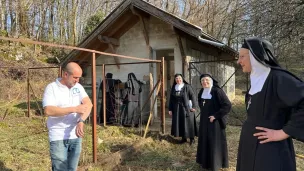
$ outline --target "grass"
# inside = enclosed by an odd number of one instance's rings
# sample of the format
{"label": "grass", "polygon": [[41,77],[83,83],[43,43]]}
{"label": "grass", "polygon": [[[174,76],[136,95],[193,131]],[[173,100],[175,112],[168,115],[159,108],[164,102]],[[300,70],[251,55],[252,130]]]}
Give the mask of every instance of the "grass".
{"label": "grass", "polygon": [[[98,160],[97,164],[92,164],[92,141],[91,136],[92,130],[88,123],[85,128],[86,135],[83,140],[83,148],[79,164],[79,171],[93,171],[108,170],[106,165],[100,165],[102,161],[111,157],[113,153],[126,148],[139,141],[144,141],[146,142],[136,147],[135,151],[131,154],[119,165],[114,168],[114,170],[123,171],[127,170],[131,171],[170,170],[200,170],[199,165],[195,163],[196,145],[190,147],[188,143],[180,145],[176,143],[176,139],[168,135],[162,135],[157,132],[149,132],[147,139],[143,140],[137,128],[126,128],[117,126],[101,127],[97,126],[98,140]],[[45,122],[45,117],[38,115],[34,115],[30,118],[24,117],[27,109],[25,102],[18,102],[20,103],[10,104],[9,113],[4,120],[0,121],[0,170],[7,171],[15,170],[32,171],[48,171],[51,167],[50,162],[48,137]],[[245,120],[245,109],[243,95],[237,93],[236,99],[232,102],[234,112],[230,114],[229,124],[226,130],[227,135],[229,159],[230,168],[225,171],[231,171],[235,170],[237,155],[238,141],[241,127],[231,125],[241,125],[243,120]],[[295,141],[295,149],[297,154],[304,154],[304,143]],[[304,170],[304,159],[297,158],[297,170]],[[37,108],[35,102],[32,102],[32,113],[36,112]],[[6,108],[0,109],[0,118],[2,118]],[[0,106],[4,105],[4,102],[0,102]],[[108,164],[113,166],[113,163]]]}

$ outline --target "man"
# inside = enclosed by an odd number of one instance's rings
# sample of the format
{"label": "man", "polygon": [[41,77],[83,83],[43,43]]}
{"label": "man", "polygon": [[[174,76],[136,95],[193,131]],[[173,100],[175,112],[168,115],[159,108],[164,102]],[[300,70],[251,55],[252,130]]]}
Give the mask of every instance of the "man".
{"label": "man", "polygon": [[48,116],[47,125],[49,132],[50,148],[50,152],[52,164],[52,171],[76,171],[77,169],[79,158],[81,152],[82,138],[84,135],[84,122],[89,115],[92,107],[91,101],[84,89],[79,83],[79,79],[82,75],[82,70],[80,66],[73,62],[69,62],[63,70],[62,78],[58,78],[55,82],[51,83],[46,87],[43,98],[44,115]]}

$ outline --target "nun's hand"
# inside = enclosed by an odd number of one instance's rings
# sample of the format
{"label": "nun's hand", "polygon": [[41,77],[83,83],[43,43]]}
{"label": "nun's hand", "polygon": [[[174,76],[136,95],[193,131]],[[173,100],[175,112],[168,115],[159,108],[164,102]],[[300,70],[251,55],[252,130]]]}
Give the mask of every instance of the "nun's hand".
{"label": "nun's hand", "polygon": [[289,135],[285,133],[282,129],[280,130],[275,130],[262,127],[256,127],[256,129],[261,131],[263,132],[256,133],[252,135],[256,137],[260,140],[261,140],[260,143],[262,144],[275,141],[281,141],[288,138],[289,136]]}
{"label": "nun's hand", "polygon": [[193,108],[189,110],[192,112],[193,112],[197,111]]}
{"label": "nun's hand", "polygon": [[215,117],[213,116],[209,116],[210,121],[212,124],[215,119]]}
{"label": "nun's hand", "polygon": [[172,116],[172,111],[169,111],[169,115]]}

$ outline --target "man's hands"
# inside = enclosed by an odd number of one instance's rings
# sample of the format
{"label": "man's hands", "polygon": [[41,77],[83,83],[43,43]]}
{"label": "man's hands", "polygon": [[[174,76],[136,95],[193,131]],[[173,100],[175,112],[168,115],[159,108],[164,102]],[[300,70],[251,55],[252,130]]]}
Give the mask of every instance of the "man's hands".
{"label": "man's hands", "polygon": [[[92,103],[89,97],[86,97],[82,99],[82,104],[79,105],[75,107],[75,109],[76,113],[80,115],[80,119],[84,121],[85,120],[86,120],[90,113],[93,105],[92,104]],[[84,123],[82,122],[78,122],[76,128],[76,135],[81,138],[84,136]]]}
{"label": "man's hands", "polygon": [[88,109],[88,106],[83,104],[81,104],[75,107],[75,112],[81,115],[86,113]]}
{"label": "man's hands", "polygon": [[[81,118],[87,118],[83,116],[85,115],[89,112],[87,111],[91,109],[87,107],[89,106],[82,104],[79,105],[75,107],[75,112],[80,115],[80,119],[83,120],[85,120]],[[82,138],[84,135],[84,123],[80,121],[77,123],[76,130],[75,129],[77,137]]]}
{"label": "man's hands", "polygon": [[82,122],[78,122],[76,128],[76,135],[80,138],[82,138],[84,135],[84,123]]}

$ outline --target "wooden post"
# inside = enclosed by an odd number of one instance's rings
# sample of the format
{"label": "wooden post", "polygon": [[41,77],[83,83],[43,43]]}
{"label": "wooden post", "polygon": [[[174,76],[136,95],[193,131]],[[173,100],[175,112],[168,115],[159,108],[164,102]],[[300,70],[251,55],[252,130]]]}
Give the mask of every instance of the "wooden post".
{"label": "wooden post", "polygon": [[153,88],[151,92],[149,93],[148,98],[143,105],[142,109],[141,107],[141,113],[145,107],[148,103],[151,97],[152,96],[154,91],[159,84],[160,84],[160,80],[158,80],[158,81],[154,87]]}
{"label": "wooden post", "polygon": [[164,135],[165,131],[165,99],[164,95],[165,97],[165,93],[164,78],[165,80],[164,75],[164,57],[162,57],[161,65],[160,69],[161,67],[161,72],[160,70],[161,76],[161,106],[162,122],[162,132]]}
{"label": "wooden post", "polygon": [[61,78],[62,76],[62,68],[60,64],[59,69],[58,78]]}
{"label": "wooden post", "polygon": [[[152,105],[150,106],[152,106],[150,110],[150,113],[147,124],[146,125],[146,126],[143,138],[145,138],[149,127],[150,123],[152,119],[153,113],[154,108],[157,97],[156,95],[152,102]],[[157,89],[156,94],[158,94],[162,85],[160,84],[159,84]]]}
{"label": "wooden post", "polygon": [[92,133],[93,153],[93,162],[96,163],[97,163],[97,135],[96,131],[97,111],[97,107],[96,90],[96,62],[95,53],[93,53],[92,56],[92,67],[92,92],[93,110],[93,118],[92,129]]}

